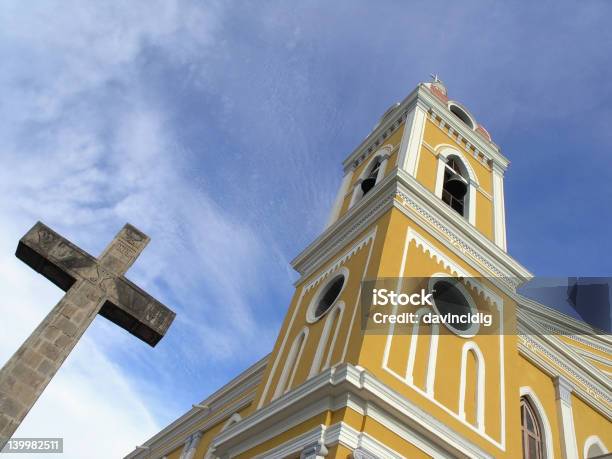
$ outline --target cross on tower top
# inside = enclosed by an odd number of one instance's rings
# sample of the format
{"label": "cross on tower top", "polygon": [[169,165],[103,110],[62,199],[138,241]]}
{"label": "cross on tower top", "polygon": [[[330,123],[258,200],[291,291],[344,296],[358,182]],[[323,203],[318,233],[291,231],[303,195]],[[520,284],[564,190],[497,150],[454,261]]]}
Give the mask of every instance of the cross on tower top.
{"label": "cross on tower top", "polygon": [[434,73],[429,75],[432,79],[432,82],[435,83],[443,83],[441,79],[440,79],[438,74]]}

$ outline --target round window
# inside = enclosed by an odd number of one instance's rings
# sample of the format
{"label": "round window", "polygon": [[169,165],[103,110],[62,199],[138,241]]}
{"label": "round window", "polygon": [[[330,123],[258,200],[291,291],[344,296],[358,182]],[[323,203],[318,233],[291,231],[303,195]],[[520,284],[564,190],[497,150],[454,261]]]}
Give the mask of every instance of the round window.
{"label": "round window", "polygon": [[473,336],[477,331],[479,327],[478,323],[471,323],[470,319],[470,315],[476,313],[476,308],[469,294],[459,282],[446,278],[437,279],[433,277],[430,282],[434,306],[436,310],[440,315],[445,316],[445,324],[451,331],[464,337]]}
{"label": "round window", "polygon": [[461,108],[456,105],[452,104],[449,107],[450,111],[465,124],[471,129],[474,129],[474,125],[469,115]]}
{"label": "round window", "polygon": [[313,322],[319,319],[329,311],[336,302],[346,282],[346,276],[343,272],[334,277],[323,287],[319,291],[315,296],[308,313],[308,321]]}

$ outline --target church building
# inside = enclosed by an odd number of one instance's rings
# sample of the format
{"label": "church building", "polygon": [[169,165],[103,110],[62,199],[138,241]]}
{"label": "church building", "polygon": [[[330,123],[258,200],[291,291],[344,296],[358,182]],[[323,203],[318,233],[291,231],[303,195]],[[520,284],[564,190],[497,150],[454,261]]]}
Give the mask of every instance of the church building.
{"label": "church building", "polygon": [[[376,458],[581,459],[607,457],[612,448],[612,336],[595,333],[589,325],[523,296],[516,290],[534,276],[507,252],[504,201],[504,175],[509,163],[485,128],[464,105],[450,98],[444,85],[436,76],[432,82],[419,84],[403,101],[393,105],[383,115],[373,130],[343,162],[344,175],[325,230],[291,262],[300,276],[275,344],[270,353],[126,456],[135,459],[289,458],[293,459]],[[402,328],[391,322],[378,325],[375,333],[368,329],[372,317],[364,313],[365,281],[392,280],[400,290],[411,291],[410,279],[427,279],[435,292],[447,287],[470,312],[487,311],[497,318],[497,333],[486,333],[482,324],[468,327],[418,323]],[[441,299],[435,311],[443,311]]]}

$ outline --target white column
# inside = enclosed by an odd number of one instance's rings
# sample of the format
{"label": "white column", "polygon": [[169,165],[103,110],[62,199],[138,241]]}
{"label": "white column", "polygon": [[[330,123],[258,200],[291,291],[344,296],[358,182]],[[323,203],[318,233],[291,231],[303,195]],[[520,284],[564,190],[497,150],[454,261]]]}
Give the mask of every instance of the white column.
{"label": "white column", "polygon": [[377,171],[376,184],[377,184],[383,179],[385,174],[388,162],[388,160],[390,156],[389,154],[385,154],[381,156],[381,162],[379,166],[378,173]]}
{"label": "white column", "polygon": [[572,385],[566,380],[560,376],[555,378],[554,382],[557,408],[557,413],[560,433],[562,454],[563,459],[579,459],[574,423],[571,398],[572,392]]}
{"label": "white column", "polygon": [[417,104],[411,113],[409,113],[405,123],[403,136],[400,144],[398,166],[413,176],[416,176],[416,172],[418,167],[418,161],[422,142],[426,119],[427,119],[427,113],[422,107]]}
{"label": "white column", "polygon": [[187,439],[180,457],[182,459],[193,459],[195,455],[198,445],[203,433],[202,431],[198,431],[193,434]]}
{"label": "white column", "polygon": [[361,182],[364,180],[361,178],[357,180],[356,179],[354,186],[352,195],[351,200],[349,204],[349,208],[351,208],[358,200],[361,196],[362,191],[361,188]]}
{"label": "white column", "polygon": [[505,212],[504,194],[503,173],[503,169],[495,163],[493,165],[493,188],[494,240],[495,244],[503,250],[507,251],[506,235]]}
{"label": "white column", "polygon": [[321,440],[315,443],[305,446],[302,451],[300,455],[300,459],[324,459],[326,455],[327,457],[328,451],[326,447]]}
{"label": "white column", "polygon": [[468,177],[468,219],[470,223],[474,226],[476,226],[476,211],[477,189],[478,185],[475,181]]}
{"label": "white column", "polygon": [[332,225],[338,219],[344,200],[346,194],[350,185],[353,175],[353,169],[351,168],[345,175],[336,196],[336,198],[329,216],[328,221],[326,225],[326,229]]}
{"label": "white column", "polygon": [[446,168],[447,158],[439,153],[437,159],[437,170],[435,186],[435,195],[439,198],[443,197],[442,196],[444,181],[444,175]]}
{"label": "white column", "polygon": [[353,458],[356,459],[379,459],[379,457],[372,453],[368,451],[364,448],[360,446],[353,451]]}

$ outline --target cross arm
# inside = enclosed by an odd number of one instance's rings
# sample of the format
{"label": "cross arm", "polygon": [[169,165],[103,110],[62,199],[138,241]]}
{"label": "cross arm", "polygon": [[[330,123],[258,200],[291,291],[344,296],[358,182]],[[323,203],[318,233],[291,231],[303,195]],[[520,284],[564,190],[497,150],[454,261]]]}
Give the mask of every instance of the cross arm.
{"label": "cross arm", "polygon": [[175,313],[126,278],[122,274],[132,263],[148,242],[149,238],[130,225],[124,227],[98,260],[52,230],[41,222],[37,222],[19,242],[16,253],[17,257],[65,291],[69,290],[76,281],[83,281],[89,283],[100,293],[104,300],[98,313],[152,346],[156,345],[166,332],[174,319]]}
{"label": "cross arm", "polygon": [[52,230],[41,222],[37,222],[19,242],[16,252],[17,257],[33,269],[41,274],[63,290],[67,292],[77,279],[84,276],[89,272],[96,271],[97,259],[76,246]]}

